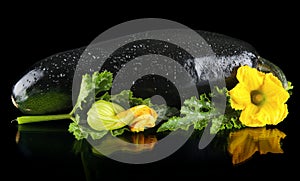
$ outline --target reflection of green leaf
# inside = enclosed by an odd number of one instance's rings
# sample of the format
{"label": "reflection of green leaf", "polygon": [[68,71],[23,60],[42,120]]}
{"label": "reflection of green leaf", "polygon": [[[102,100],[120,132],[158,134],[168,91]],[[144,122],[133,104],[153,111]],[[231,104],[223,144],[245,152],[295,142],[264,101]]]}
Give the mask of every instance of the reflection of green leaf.
{"label": "reflection of green leaf", "polygon": [[87,147],[85,146],[84,141],[86,140],[82,139],[80,140],[75,140],[73,144],[72,150],[75,155],[77,155],[81,153],[82,152],[84,152]]}

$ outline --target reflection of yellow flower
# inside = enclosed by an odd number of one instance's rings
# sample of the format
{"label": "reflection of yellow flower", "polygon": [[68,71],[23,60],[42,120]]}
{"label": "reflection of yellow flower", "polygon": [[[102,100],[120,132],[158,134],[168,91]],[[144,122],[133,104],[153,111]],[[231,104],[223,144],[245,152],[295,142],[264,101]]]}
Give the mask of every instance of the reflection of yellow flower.
{"label": "reflection of yellow flower", "polygon": [[155,146],[158,140],[157,139],[155,135],[144,135],[144,134],[140,132],[141,133],[134,133],[128,140],[128,137],[116,137],[109,134],[102,138],[98,145],[93,145],[92,150],[92,152],[96,154],[97,155],[110,155],[115,152],[122,151],[120,152],[136,153],[140,153],[144,151],[151,151]]}
{"label": "reflection of yellow flower", "polygon": [[241,66],[237,72],[237,78],[239,82],[233,89],[229,91],[232,109],[233,108],[237,110],[242,110],[240,117],[240,121],[245,125],[251,127],[261,127],[269,124],[271,125],[275,125],[282,121],[286,117],[288,113],[286,101],[287,101],[289,97],[289,93],[283,88],[282,84],[279,79],[275,77],[272,73],[266,73],[260,72],[256,69],[248,66]]}
{"label": "reflection of yellow flower", "polygon": [[232,156],[232,162],[233,164],[237,164],[245,161],[249,159],[255,152],[259,152],[261,154],[265,154],[269,152],[272,153],[283,153],[283,151],[280,144],[281,139],[285,138],[286,135],[282,132],[277,129],[266,129],[266,127],[262,127],[264,128],[247,128],[240,130],[239,131],[230,133],[229,138],[228,147],[228,151]]}
{"label": "reflection of yellow flower", "polygon": [[155,144],[156,144],[157,140],[156,136],[154,135],[150,135],[144,136],[146,135],[138,133],[133,135],[132,136],[132,142],[138,146],[134,147],[136,148],[136,151],[151,150],[153,149]]}

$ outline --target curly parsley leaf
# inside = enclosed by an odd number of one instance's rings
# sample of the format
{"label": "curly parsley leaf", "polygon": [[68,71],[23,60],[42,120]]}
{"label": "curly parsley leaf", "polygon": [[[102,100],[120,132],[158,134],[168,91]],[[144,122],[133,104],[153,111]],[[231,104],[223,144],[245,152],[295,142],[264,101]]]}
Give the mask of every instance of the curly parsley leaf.
{"label": "curly parsley leaf", "polygon": [[139,105],[144,105],[151,106],[150,98],[145,99],[139,98],[137,98],[133,96],[133,92],[130,90],[124,90],[119,93],[120,94],[111,95],[110,97],[110,101],[117,104],[122,106],[125,107],[129,104],[130,108],[131,107]]}
{"label": "curly parsley leaf", "polygon": [[77,100],[77,101],[70,114],[74,116],[72,120],[75,121],[69,125],[69,127],[68,131],[74,135],[77,140],[78,140],[89,137],[90,136],[93,138],[98,139],[102,137],[107,133],[105,132],[100,132],[87,127],[83,126],[82,120],[85,120],[82,116],[88,110],[90,106],[95,100],[96,95],[100,93],[101,92],[108,91],[112,86],[113,76],[112,72],[104,71],[100,73],[95,71],[92,75],[88,74],[83,75],[82,78],[79,94]]}
{"label": "curly parsley leaf", "polygon": [[[185,100],[183,105],[180,111],[181,116],[174,116],[161,125],[157,130],[157,132],[170,131],[174,131],[178,129],[188,130],[192,126],[197,130],[201,130],[208,126],[209,122],[211,122],[210,133],[215,134],[221,130],[228,129],[239,129],[243,127],[242,123],[238,120],[240,112],[234,110],[227,104],[226,110],[224,115],[218,113],[216,109],[211,101],[211,97],[215,95],[206,96],[208,95],[204,93],[199,96],[199,100],[194,96],[189,99]],[[227,99],[229,101],[227,91],[222,89],[218,89],[217,92],[221,94],[225,94]]]}
{"label": "curly parsley leaf", "polygon": [[94,72],[91,76],[90,74],[86,74],[82,76],[81,84],[79,94],[75,105],[72,110],[71,114],[76,114],[76,111],[81,110],[83,110],[83,104],[86,103],[90,103],[94,101],[97,94],[104,91],[108,91],[112,86],[113,76],[112,72],[104,71],[100,73],[98,72]]}
{"label": "curly parsley leaf", "polygon": [[72,123],[70,123],[68,131],[74,135],[77,140],[85,139],[89,137],[89,136],[93,139],[100,139],[108,133],[108,131],[97,131],[92,129],[76,123],[74,122]]}

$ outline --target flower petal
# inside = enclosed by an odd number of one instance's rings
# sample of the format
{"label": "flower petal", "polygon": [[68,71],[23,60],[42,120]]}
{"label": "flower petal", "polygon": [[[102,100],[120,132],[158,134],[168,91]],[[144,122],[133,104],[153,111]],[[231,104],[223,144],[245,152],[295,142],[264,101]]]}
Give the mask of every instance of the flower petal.
{"label": "flower petal", "polygon": [[267,98],[268,101],[275,101],[279,103],[284,103],[288,100],[290,96],[288,92],[284,89],[279,79],[272,74],[270,73],[265,76],[265,77],[263,85],[261,88],[262,92],[264,93]]}
{"label": "flower petal", "polygon": [[258,148],[256,143],[251,137],[248,132],[249,129],[245,128],[247,129],[243,129],[236,132],[231,132],[229,136],[228,148],[227,148],[229,152],[232,156],[232,163],[234,164],[238,164],[243,162],[249,159],[259,148]]}
{"label": "flower petal", "polygon": [[286,104],[279,104],[276,102],[266,102],[262,107],[257,115],[257,119],[266,124],[271,125],[276,125],[282,121],[286,117],[288,113],[287,106]]}
{"label": "flower petal", "polygon": [[234,88],[229,91],[230,99],[231,103],[231,107],[237,110],[241,110],[245,108],[247,105],[251,103],[251,100],[250,93],[247,89],[243,84],[238,83]]}
{"label": "flower petal", "polygon": [[287,104],[283,104],[283,106],[281,114],[281,118],[278,119],[279,122],[277,123],[276,122],[272,124],[277,124],[285,119],[287,116],[289,112],[288,113],[288,109]]}
{"label": "flower petal", "polygon": [[249,91],[250,91],[259,89],[260,87],[263,83],[264,78],[265,74],[259,71],[255,68],[250,68],[252,67],[246,65],[240,67],[237,72],[237,78],[240,83],[245,84],[245,87],[246,85]]}
{"label": "flower petal", "polygon": [[145,128],[150,128],[155,126],[156,117],[155,119],[152,115],[148,114],[144,114],[144,115],[139,116],[132,121],[129,125],[130,126],[130,130],[134,132],[144,131]]}
{"label": "flower petal", "polygon": [[269,79],[274,83],[280,87],[284,87],[283,86],[280,80],[275,76],[271,73],[267,73],[266,76],[267,78],[268,76],[268,80]]}
{"label": "flower petal", "polygon": [[240,117],[240,121],[246,126],[251,127],[262,127],[266,125],[265,123],[258,119],[256,115],[260,112],[260,108],[259,107],[252,104],[249,104],[241,113]]}

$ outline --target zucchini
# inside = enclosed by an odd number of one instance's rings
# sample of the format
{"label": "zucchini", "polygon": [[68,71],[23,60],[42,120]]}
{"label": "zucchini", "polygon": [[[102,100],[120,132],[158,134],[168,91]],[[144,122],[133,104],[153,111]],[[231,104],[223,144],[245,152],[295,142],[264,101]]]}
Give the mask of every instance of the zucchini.
{"label": "zucchini", "polygon": [[[36,115],[41,114],[64,113],[72,110],[72,92],[75,96],[79,88],[73,85],[73,79],[77,64],[80,58],[88,62],[91,61],[95,50],[93,47],[82,47],[77,49],[61,52],[50,56],[35,63],[19,81],[13,86],[12,93],[12,100],[15,106],[23,113]],[[235,75],[237,67],[247,64],[260,70],[266,72],[271,72],[280,79],[285,88],[287,85],[287,81],[282,71],[275,65],[269,61],[261,57],[253,46],[244,41],[218,33],[203,31],[197,31],[212,48],[216,55],[216,62],[208,64],[213,67],[215,63],[219,63],[225,74],[227,88],[233,87],[237,82]],[[171,58],[184,66],[189,73],[193,76],[198,87],[199,93],[207,90],[208,81],[202,76],[202,72],[205,72],[204,68],[212,68],[207,65],[202,67],[195,63],[196,59],[183,49],[171,43],[159,40],[148,39],[131,42],[114,51],[106,60],[101,68],[92,65],[89,72],[107,70],[112,72],[115,76],[122,66],[131,60],[142,55],[155,54],[163,55]],[[178,93],[172,82],[161,76],[152,75],[146,76],[136,81],[131,88],[135,96],[144,98],[159,94],[165,98],[167,103],[172,106],[177,105],[180,100],[176,98]]]}
{"label": "zucchini", "polygon": [[74,72],[76,68],[77,63],[81,55],[85,48],[79,48],[74,50],[62,52],[48,57],[37,62],[30,67],[25,75],[13,86],[12,95],[12,100],[15,106],[22,112],[26,114],[35,114],[58,113],[67,111],[72,108],[72,101],[71,97],[72,93],[72,84]]}

